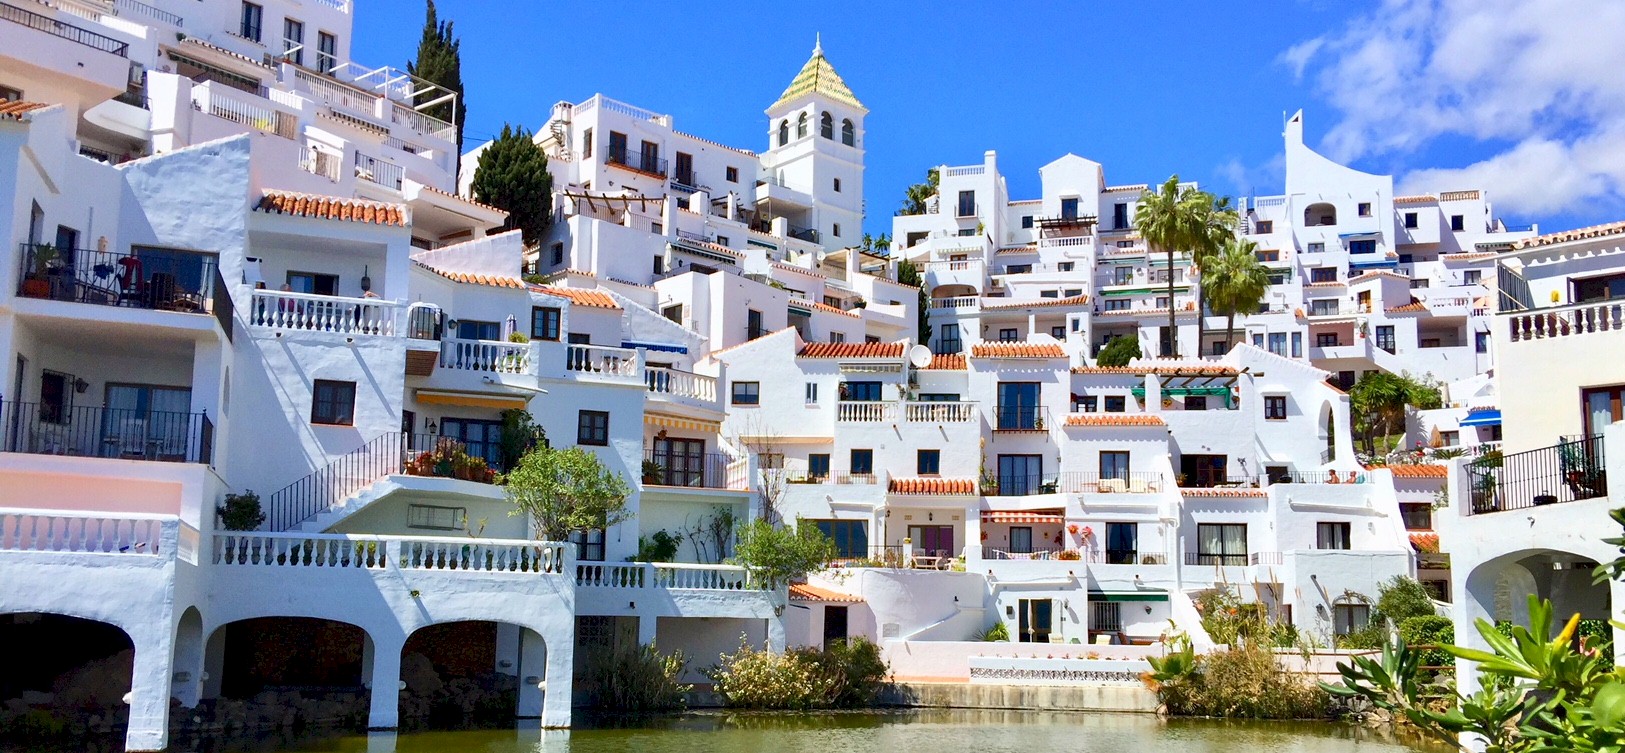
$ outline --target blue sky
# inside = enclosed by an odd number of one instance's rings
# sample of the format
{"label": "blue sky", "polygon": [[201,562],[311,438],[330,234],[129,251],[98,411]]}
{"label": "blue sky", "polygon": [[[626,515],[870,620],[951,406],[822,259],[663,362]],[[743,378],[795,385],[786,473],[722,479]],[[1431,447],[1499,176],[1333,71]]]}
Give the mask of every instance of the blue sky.
{"label": "blue sky", "polygon": [[[1380,4],[1321,2],[1060,4],[1010,1],[993,11],[968,3],[704,3],[658,4],[439,0],[440,16],[454,20],[462,45],[470,146],[496,133],[505,121],[538,128],[556,100],[579,101],[598,93],[674,116],[677,128],[747,149],[765,148],[769,106],[809,56],[817,32],[833,65],[869,109],[866,144],[867,232],[885,233],[905,187],[932,165],[978,163],[984,150],[996,149],[1014,199],[1038,195],[1037,168],[1068,151],[1100,162],[1112,184],[1156,182],[1175,172],[1222,194],[1263,195],[1281,191],[1280,134],[1283,115],[1304,108],[1309,144],[1362,170],[1395,174],[1400,192],[1488,187],[1497,212],[1515,226],[1538,222],[1543,232],[1625,219],[1625,15],[1618,0],[1389,0]],[[423,19],[419,0],[357,0],[354,58],[364,64],[402,64],[414,54]]]}

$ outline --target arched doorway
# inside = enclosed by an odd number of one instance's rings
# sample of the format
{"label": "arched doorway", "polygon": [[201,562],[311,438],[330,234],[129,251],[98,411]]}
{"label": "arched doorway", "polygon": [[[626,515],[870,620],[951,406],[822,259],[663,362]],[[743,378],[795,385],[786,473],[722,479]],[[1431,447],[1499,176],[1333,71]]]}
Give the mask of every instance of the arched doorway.
{"label": "arched doorway", "polygon": [[534,718],[542,715],[540,686],[547,676],[546,645],[540,634],[524,626],[487,621],[457,621],[424,626],[411,634],[402,647],[399,716],[402,727],[427,726],[438,728],[511,724],[516,718]]}
{"label": "arched doorway", "polygon": [[369,681],[373,654],[371,638],[358,626],[334,620],[302,617],[261,617],[232,622],[217,628],[208,640],[210,675],[217,677],[217,687],[212,678],[209,689],[222,698],[249,704],[245,714],[276,725],[293,711],[296,722],[317,722],[353,725],[367,722],[370,703]]}
{"label": "arched doorway", "polygon": [[87,730],[91,735],[124,736],[130,710],[125,698],[132,692],[134,644],[130,636],[119,626],[94,620],[50,613],[31,612],[0,615],[0,645],[9,648],[6,669],[0,672],[0,706],[22,710],[18,718],[0,727],[0,743],[40,744],[77,730]]}

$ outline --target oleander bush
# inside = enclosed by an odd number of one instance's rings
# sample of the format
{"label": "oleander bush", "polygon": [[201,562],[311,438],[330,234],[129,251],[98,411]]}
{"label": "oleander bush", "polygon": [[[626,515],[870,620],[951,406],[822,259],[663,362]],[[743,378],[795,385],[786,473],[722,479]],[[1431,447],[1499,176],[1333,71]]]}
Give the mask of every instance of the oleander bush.
{"label": "oleander bush", "polygon": [[719,664],[707,670],[706,674],[713,682],[715,691],[729,708],[785,710],[799,710],[860,707],[872,705],[890,670],[880,657],[878,646],[862,638],[855,638],[822,650],[807,648],[789,650],[783,653],[754,649],[744,639],[736,653],[723,655]]}
{"label": "oleander bush", "polygon": [[1265,719],[1319,719],[1329,717],[1330,695],[1317,686],[1308,676],[1291,671],[1281,665],[1275,653],[1265,646],[1253,641],[1242,641],[1223,650],[1197,655],[1187,641],[1179,641],[1179,647],[1168,655],[1152,660],[1153,670],[1141,678],[1157,695],[1169,715]]}
{"label": "oleander bush", "polygon": [[686,695],[693,687],[679,680],[688,662],[680,650],[664,655],[652,644],[617,649],[603,661],[598,663],[596,705],[601,708],[634,713],[680,710],[686,707]]}

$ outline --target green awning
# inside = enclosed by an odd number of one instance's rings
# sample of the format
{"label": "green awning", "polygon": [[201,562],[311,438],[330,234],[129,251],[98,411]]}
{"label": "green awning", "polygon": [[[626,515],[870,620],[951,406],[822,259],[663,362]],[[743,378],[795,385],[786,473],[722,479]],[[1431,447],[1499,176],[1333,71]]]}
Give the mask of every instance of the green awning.
{"label": "green awning", "polygon": [[1113,592],[1089,591],[1087,597],[1091,601],[1134,602],[1165,602],[1169,600],[1166,591],[1147,590],[1129,592]]}

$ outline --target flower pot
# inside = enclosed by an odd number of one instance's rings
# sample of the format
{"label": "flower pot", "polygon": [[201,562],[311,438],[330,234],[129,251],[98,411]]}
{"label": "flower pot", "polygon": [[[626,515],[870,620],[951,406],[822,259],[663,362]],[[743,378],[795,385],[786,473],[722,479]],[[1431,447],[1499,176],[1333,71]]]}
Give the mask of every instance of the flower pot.
{"label": "flower pot", "polygon": [[26,297],[37,298],[50,298],[51,286],[49,280],[41,277],[30,277],[24,280],[21,290],[21,294]]}

